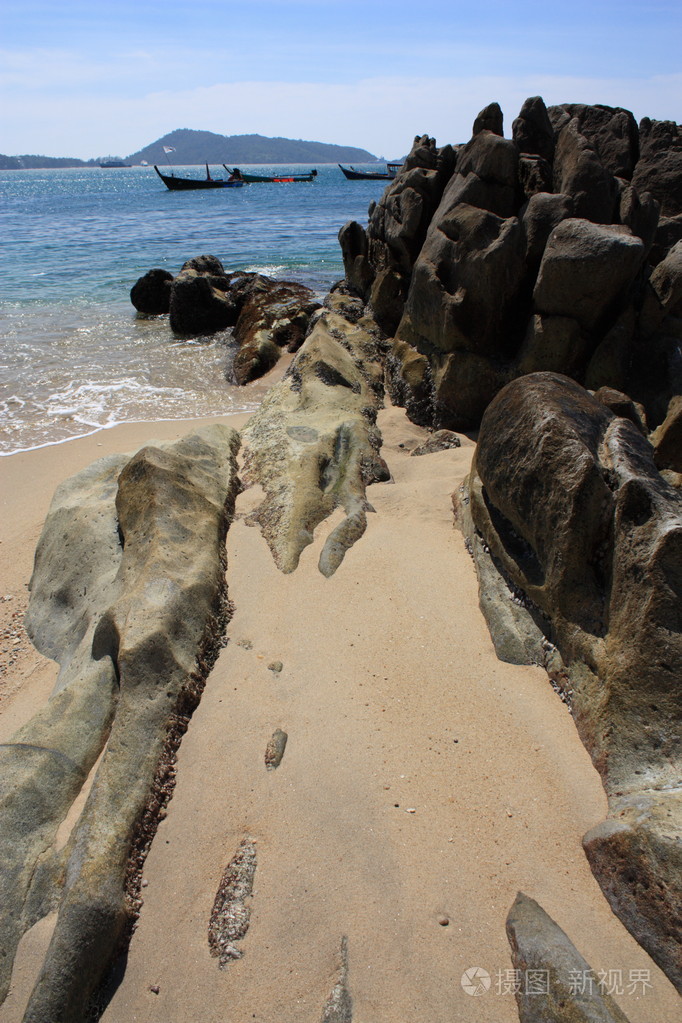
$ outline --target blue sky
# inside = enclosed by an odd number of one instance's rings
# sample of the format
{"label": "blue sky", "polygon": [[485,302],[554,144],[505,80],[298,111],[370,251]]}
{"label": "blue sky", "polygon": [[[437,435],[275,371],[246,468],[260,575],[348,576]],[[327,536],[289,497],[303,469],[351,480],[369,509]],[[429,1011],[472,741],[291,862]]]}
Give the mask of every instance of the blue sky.
{"label": "blue sky", "polygon": [[176,0],[25,2],[0,0],[0,153],[87,157],[129,154],[176,128],[195,128],[226,134],[258,133],[360,146],[390,159],[407,152],[415,134],[429,133],[441,144],[468,140],[474,115],[486,104],[497,99],[505,114],[506,135],[525,97],[541,94],[547,103],[586,102],[625,106],[639,117],[682,120],[682,0],[535,2],[404,0]]}

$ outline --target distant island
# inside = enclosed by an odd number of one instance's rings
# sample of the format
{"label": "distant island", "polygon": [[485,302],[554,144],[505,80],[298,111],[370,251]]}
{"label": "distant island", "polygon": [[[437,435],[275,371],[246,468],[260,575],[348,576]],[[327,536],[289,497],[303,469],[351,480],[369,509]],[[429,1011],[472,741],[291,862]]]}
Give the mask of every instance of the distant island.
{"label": "distant island", "polygon": [[226,136],[207,131],[187,129],[177,129],[136,152],[124,157],[108,155],[87,160],[65,157],[49,157],[34,155],[7,156],[0,154],[0,169],[23,169],[89,166],[119,162],[128,165],[146,163],[150,164],[171,162],[180,165],[229,163],[234,164],[349,163],[363,163],[378,162],[378,158],[364,149],[302,140],[295,140],[278,137],[271,138],[255,134]]}

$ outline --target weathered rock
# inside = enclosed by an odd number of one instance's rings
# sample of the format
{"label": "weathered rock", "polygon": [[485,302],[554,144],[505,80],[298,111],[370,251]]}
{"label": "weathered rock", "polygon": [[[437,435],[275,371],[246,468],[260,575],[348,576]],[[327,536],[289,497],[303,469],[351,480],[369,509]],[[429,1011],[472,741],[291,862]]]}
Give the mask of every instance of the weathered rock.
{"label": "weathered rock", "polygon": [[310,288],[294,282],[279,282],[262,277],[251,289],[243,304],[234,331],[234,340],[240,346],[232,365],[232,376],[237,384],[244,384],[263,375],[271,369],[279,359],[283,349],[295,353],[303,342],[312,314],[321,307]]}
{"label": "weathered rock", "polygon": [[588,336],[582,332],[579,322],[570,316],[536,314],[532,317],[517,360],[517,370],[522,374],[544,371],[550,371],[563,373],[574,378],[582,379],[590,353],[590,341]]}
{"label": "weathered rock", "polygon": [[234,325],[238,316],[238,308],[228,291],[228,283],[226,278],[224,287],[217,287],[215,283],[223,283],[190,268],[181,272],[172,282],[169,308],[171,329],[177,334],[183,336],[200,335],[209,335]]}
{"label": "weathered rock", "polygon": [[682,239],[682,214],[676,217],[659,217],[658,224],[654,240],[649,256],[649,262],[654,266],[663,260],[674,245]]}
{"label": "weathered rock", "polygon": [[504,358],[509,357],[517,343],[519,305],[523,297],[525,243],[519,222],[516,218],[502,219],[489,212],[455,201],[454,207],[446,206],[445,198],[433,222],[414,270],[405,310],[396,337],[429,358],[433,380],[435,417],[431,426],[465,430],[477,422],[489,400],[505,380]]}
{"label": "weathered rock", "polygon": [[539,372],[514,381],[493,400],[481,423],[475,466],[469,486],[473,524],[505,578],[527,604],[546,617],[546,634],[557,647],[568,672],[575,723],[605,783],[615,828],[586,839],[593,868],[613,906],[636,937],[676,984],[682,979],[678,958],[681,934],[675,909],[661,913],[661,900],[680,905],[682,810],[678,796],[680,700],[677,681],[682,671],[682,496],[665,482],[654,463],[652,448],[634,425],[611,411],[568,378]]}
{"label": "weathered rock", "polygon": [[367,236],[364,228],[355,221],[348,221],[339,231],[338,238],[341,249],[344,266],[345,278],[351,290],[365,301],[368,299],[374,277],[374,273],[370,265],[368,255],[369,251]]}
{"label": "weathered rock", "polygon": [[543,192],[532,196],[521,211],[521,223],[526,243],[526,263],[535,278],[537,274],[547,242],[552,232],[559,223],[574,216],[574,207],[572,198],[566,195]]}
{"label": "weathered rock", "polygon": [[482,130],[459,152],[455,175],[444,192],[443,199],[434,219],[442,215],[443,205],[450,209],[458,202],[464,202],[492,212],[503,218],[511,217],[517,212],[519,203],[518,150],[515,143],[487,130]]}
{"label": "weathered rock", "polygon": [[218,257],[208,254],[204,254],[199,256],[191,258],[185,262],[181,268],[181,272],[192,270],[200,274],[205,274],[215,276],[225,276],[225,271],[224,266]]}
{"label": "weathered rock", "polygon": [[627,186],[621,194],[619,208],[619,216],[620,222],[631,230],[633,234],[641,238],[644,244],[646,255],[650,251],[656,237],[659,220],[659,203],[648,193],[639,194],[633,186]]}
{"label": "weathered rock", "polygon": [[652,433],[650,440],[654,448],[654,460],[659,469],[669,469],[682,474],[682,395],[676,395],[672,399],[668,408],[668,413],[663,423]]}
{"label": "weathered rock", "polygon": [[480,111],[475,120],[473,125],[472,136],[476,136],[481,132],[485,130],[499,136],[503,136],[503,113],[498,103],[493,102]]}
{"label": "weathered rock", "polygon": [[633,401],[629,396],[614,388],[602,385],[595,393],[594,397],[607,407],[616,415],[627,419],[634,424],[643,436],[647,436],[646,414],[642,405]]}
{"label": "weathered rock", "polygon": [[[134,874],[129,867],[139,827],[146,828],[145,842],[153,835],[163,796],[154,794],[155,776],[162,757],[173,754],[196,703],[224,624],[224,536],[237,488],[234,459],[239,436],[227,428],[212,426],[164,448],[147,447],[132,458],[108,459],[75,478],[58,491],[37,553],[29,626],[40,647],[63,662],[57,688],[45,708],[2,748],[13,786],[1,803],[2,886],[23,886],[26,895],[13,920],[14,934],[3,931],[3,969],[10,969],[19,934],[52,908],[59,908],[55,931],[25,1016],[27,1023],[49,1020],[78,1023],[134,916],[137,904]],[[106,741],[106,748],[87,802],[62,854],[51,864],[48,856],[31,877],[24,876],[51,845],[56,830]],[[40,746],[40,756],[24,754]]]}
{"label": "weathered rock", "polygon": [[411,456],[419,456],[459,447],[461,446],[461,440],[453,431],[445,430],[437,430],[421,444],[414,448],[411,452]]}
{"label": "weathered rock", "polygon": [[553,174],[551,165],[541,157],[521,154],[519,158],[518,170],[519,184],[522,192],[526,199],[538,193],[551,193],[553,188]]}
{"label": "weathered rock", "polygon": [[130,294],[131,301],[136,310],[145,314],[152,315],[165,314],[169,312],[170,302],[170,292],[173,275],[166,270],[157,268],[150,270],[138,280],[132,288]]}
{"label": "weathered rock", "polygon": [[[678,991],[682,993],[682,857],[680,850],[682,834],[682,801],[678,790],[668,791],[646,786],[640,790],[609,799],[609,817],[586,833],[582,842],[590,865],[614,912],[667,975]],[[646,763],[641,770],[646,774]]]}
{"label": "weathered rock", "polygon": [[632,179],[632,184],[640,193],[649,192],[660,203],[661,215],[665,217],[675,217],[682,214],[682,126],[670,121],[658,121],[645,118],[639,124],[640,154]]}
{"label": "weathered rock", "polygon": [[545,104],[541,97],[531,97],[525,101],[517,118],[512,123],[512,137],[518,148],[520,153],[540,156],[551,167],[554,154],[555,142],[554,131]]}
{"label": "weathered rock", "polygon": [[544,315],[571,317],[579,323],[583,332],[596,333],[619,312],[640,269],[644,258],[644,246],[641,240],[631,234],[627,228],[594,224],[584,219],[567,219],[558,224],[550,236],[545,248],[533,296],[536,311]]}
{"label": "weathered rock", "polygon": [[337,569],[349,547],[364,533],[369,506],[365,494],[366,484],[385,477],[385,465],[378,455],[381,439],[374,422],[382,393],[382,350],[375,336],[370,333],[371,321],[350,322],[337,313],[326,311],[322,313],[283,380],[274,386],[244,432],[246,448],[246,483],[260,483],[266,496],[251,518],[259,524],[278,567],[284,572],[293,572],[305,547],[313,541],[314,528],[340,506],[347,516],[329,535],[319,556],[319,570],[328,577]]}
{"label": "weathered rock", "polygon": [[370,266],[375,277],[386,271],[390,273],[392,282],[390,302],[385,289],[381,291],[381,300],[375,312],[378,322],[387,332],[392,333],[402,313],[402,299],[406,293],[414,263],[424,241],[430,221],[441,199],[444,189],[454,170],[455,153],[451,145],[438,149],[433,139],[425,136],[415,138],[413,147],[397,177],[386,189],[370,215],[367,232]]}
{"label": "weathered rock", "polygon": [[[616,108],[603,105],[569,104],[562,104],[560,109],[577,122],[578,130],[593,146],[603,166],[614,176],[630,180],[639,157],[639,134],[637,125],[631,112],[622,108]],[[550,108],[550,113],[556,118],[556,108]]]}
{"label": "weathered rock", "polygon": [[385,368],[385,377],[386,387],[392,403],[397,406],[405,408],[409,418],[418,425],[431,426],[435,422],[433,381],[429,359],[407,343],[399,340],[394,340],[386,359]]}
{"label": "weathered rock", "polygon": [[565,933],[534,900],[519,892],[507,916],[506,927],[514,968],[521,973],[522,981],[515,993],[521,1023],[628,1023],[627,1018],[612,998],[597,981],[595,972],[580,954]]}
{"label": "weathered rock", "polygon": [[578,119],[574,118],[564,125],[558,135],[554,157],[554,191],[571,195],[574,200],[576,216],[598,223],[610,224],[613,220],[617,192],[614,177],[603,165],[594,146],[581,132]]}

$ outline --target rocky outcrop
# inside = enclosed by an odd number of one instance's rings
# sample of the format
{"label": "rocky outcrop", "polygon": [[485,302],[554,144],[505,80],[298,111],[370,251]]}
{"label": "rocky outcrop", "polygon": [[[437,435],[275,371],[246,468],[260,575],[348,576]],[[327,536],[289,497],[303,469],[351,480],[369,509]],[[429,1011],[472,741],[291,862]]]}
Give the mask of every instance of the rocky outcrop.
{"label": "rocky outcrop", "polygon": [[235,326],[233,337],[238,346],[232,366],[231,374],[237,384],[244,384],[263,375],[277,363],[283,350],[293,353],[299,349],[305,337],[313,313],[321,307],[310,288],[294,282],[278,282],[262,277],[253,285],[243,305]]}
{"label": "rocky outcrop", "polygon": [[[372,320],[363,317],[353,322],[332,308],[323,311],[282,381],[273,387],[244,431],[246,484],[259,483],[266,496],[251,518],[258,523],[280,570],[293,572],[305,547],[313,541],[314,529],[338,507],[344,508],[345,518],[328,536],[319,558],[319,570],[326,576],[333,575],[348,550],[365,531],[367,512],[371,510],[365,495],[366,484],[390,477],[379,452],[381,438],[374,421],[382,399],[382,352]],[[347,311],[350,299],[341,295],[332,306]],[[356,298],[355,307],[361,313],[363,304]]]}
{"label": "rocky outcrop", "polygon": [[[2,747],[0,877],[3,906],[0,967],[1,997],[6,993],[17,943],[24,931],[53,908],[59,911],[54,933],[25,1015],[26,1023],[49,1020],[76,1023],[84,1018],[90,998],[129,933],[139,905],[140,866],[171,786],[172,761],[219,645],[226,619],[224,540],[237,488],[235,465],[238,435],[225,427],[211,426],[165,447],[146,447],[132,458],[123,456],[102,460],[58,489],[36,555],[27,627],[38,649],[61,662],[56,690],[44,708]],[[86,803],[63,850],[54,846],[57,829],[103,751]]]}
{"label": "rocky outcrop", "polygon": [[682,392],[675,355],[681,334],[679,311],[652,301],[658,278],[651,271],[665,262],[682,235],[682,211],[678,200],[680,129],[674,123],[644,121],[638,128],[630,111],[605,105],[565,104],[547,109],[540,96],[527,99],[513,124],[511,141],[502,137],[502,111],[493,103],[478,115],[470,143],[438,150],[433,139],[417,139],[406,168],[421,166],[422,192],[409,188],[410,174],[403,171],[371,212],[365,233],[357,224],[346,225],[341,235],[347,282],[366,303],[382,330],[395,339],[386,377],[389,393],[422,425],[475,430],[489,401],[511,379],[540,370],[558,371],[595,390],[605,385],[623,391],[644,406],[652,429],[662,422],[671,397]]}
{"label": "rocky outcrop", "polygon": [[[682,497],[659,475],[651,447],[636,424],[617,414],[570,379],[551,373],[537,373],[513,381],[496,396],[483,417],[474,467],[469,483],[470,542],[484,580],[495,574],[500,580],[492,614],[489,588],[480,605],[490,620],[499,655],[546,663],[570,704],[579,732],[603,778],[610,804],[610,819],[584,839],[592,867],[616,913],[676,984],[682,984],[681,852],[682,808],[679,793],[679,735],[681,712],[678,684],[682,668]],[[513,619],[505,607],[511,594],[516,604]]]}
{"label": "rocky outcrop", "polygon": [[639,124],[640,156],[632,177],[632,184],[639,192],[650,192],[660,205],[662,215],[669,218],[682,215],[682,126],[670,121],[658,121],[645,118]]}
{"label": "rocky outcrop", "polygon": [[355,222],[346,223],[339,234],[347,283],[363,301],[369,300],[376,322],[389,334],[393,334],[400,318],[414,262],[424,240],[431,219],[440,201],[444,188],[454,169],[455,155],[451,145],[438,150],[432,137],[416,137],[413,146],[400,171],[371,212],[366,232]]}
{"label": "rocky outcrop", "polygon": [[514,967],[521,979],[514,989],[521,1023],[628,1023],[627,1018],[610,995],[608,979],[601,981],[564,932],[533,899],[520,892],[507,916],[506,927]]}
{"label": "rocky outcrop", "polygon": [[277,281],[262,274],[239,271],[227,272],[219,259],[211,255],[202,255],[188,260],[175,277],[164,270],[151,270],[136,282],[131,291],[131,300],[138,311],[148,314],[168,313],[171,330],[179,337],[204,337],[232,328],[237,350],[230,359],[227,374],[233,383],[244,384],[265,374],[275,365],[284,350],[295,352],[304,339],[312,314],[320,305],[309,288],[295,282]]}

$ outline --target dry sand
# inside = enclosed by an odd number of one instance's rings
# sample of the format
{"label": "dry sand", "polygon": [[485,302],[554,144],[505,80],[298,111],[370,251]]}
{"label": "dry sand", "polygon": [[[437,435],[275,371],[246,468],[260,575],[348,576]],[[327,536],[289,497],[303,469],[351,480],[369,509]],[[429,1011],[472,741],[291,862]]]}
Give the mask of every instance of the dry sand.
{"label": "dry sand", "polygon": [[[632,1023],[670,1023],[679,1018],[679,1000],[672,986],[612,913],[585,861],[580,837],[607,814],[604,792],[565,707],[540,669],[498,662],[478,608],[475,569],[453,524],[451,496],[468,470],[474,447],[465,437],[461,448],[416,458],[408,453],[424,435],[395,408],[380,414],[385,456],[395,482],[371,486],[369,528],[329,581],[316,570],[319,551],[336,518],[322,525],[292,576],[279,573],[258,530],[244,521],[259,497],[253,490],[242,493],[228,538],[228,586],[235,609],[227,640],[179,751],[177,787],[144,869],[144,903],[124,975],[102,1018],[106,1023],[317,1023],[337,979],[342,938],[346,935],[354,1023],[516,1023],[514,996],[502,992],[512,978],[504,921],[518,889],[535,898],[566,931],[595,971],[620,971],[625,993],[616,999]],[[1,459],[0,594],[3,619],[19,635],[33,550],[57,482],[108,452],[134,450],[150,439],[182,436],[191,423],[126,425],[75,442]],[[209,952],[206,930],[223,870],[247,835],[256,843],[257,859],[250,928],[240,946],[245,956],[222,970]],[[0,693],[0,743],[48,697],[56,671],[19,636],[12,636]],[[0,1011],[0,1023],[18,1023],[51,933],[52,918],[37,924],[21,943],[9,996]],[[459,979],[470,966],[485,967],[492,979],[487,995],[466,995]],[[280,768],[266,771],[264,749],[277,727],[289,734]],[[650,984],[629,993],[634,970]]]}

